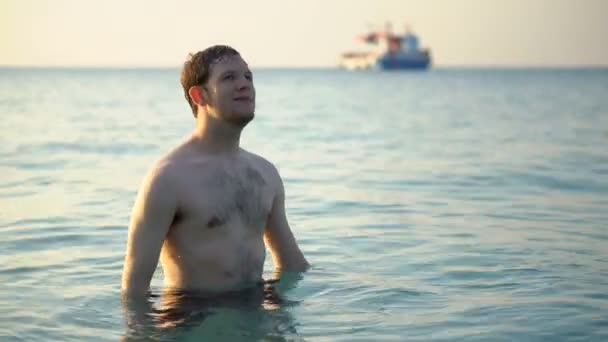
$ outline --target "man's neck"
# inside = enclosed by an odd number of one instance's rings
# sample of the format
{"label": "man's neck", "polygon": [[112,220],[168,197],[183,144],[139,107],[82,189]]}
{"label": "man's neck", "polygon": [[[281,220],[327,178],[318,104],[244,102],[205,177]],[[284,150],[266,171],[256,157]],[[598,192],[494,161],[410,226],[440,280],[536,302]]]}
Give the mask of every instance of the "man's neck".
{"label": "man's neck", "polygon": [[202,149],[206,152],[217,154],[230,154],[237,153],[240,149],[240,136],[243,128],[229,122],[210,117],[205,116],[203,117],[197,118],[197,124],[192,136],[194,142]]}

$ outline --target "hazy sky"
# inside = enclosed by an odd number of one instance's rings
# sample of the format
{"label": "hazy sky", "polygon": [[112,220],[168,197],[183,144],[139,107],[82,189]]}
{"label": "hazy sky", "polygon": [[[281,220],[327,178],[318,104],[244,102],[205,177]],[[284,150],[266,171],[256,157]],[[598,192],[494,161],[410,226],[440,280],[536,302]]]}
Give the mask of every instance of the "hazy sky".
{"label": "hazy sky", "polygon": [[187,54],[217,43],[230,44],[239,50],[252,66],[333,66],[341,52],[357,47],[354,37],[371,26],[381,28],[386,20],[391,21],[395,30],[401,30],[407,22],[419,35],[423,45],[431,48],[436,65],[533,65],[537,66],[576,65],[608,65],[608,0],[299,0],[234,0],[230,1],[182,0],[0,0],[0,65],[73,66],[180,66]]}

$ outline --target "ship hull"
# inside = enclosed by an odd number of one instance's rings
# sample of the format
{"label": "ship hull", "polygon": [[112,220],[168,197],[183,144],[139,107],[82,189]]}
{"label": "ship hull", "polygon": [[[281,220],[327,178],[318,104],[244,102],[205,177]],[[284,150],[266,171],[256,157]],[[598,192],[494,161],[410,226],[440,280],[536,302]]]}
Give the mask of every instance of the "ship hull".
{"label": "ship hull", "polygon": [[419,53],[421,54],[412,54],[392,56],[386,55],[375,58],[372,56],[360,56],[344,58],[340,61],[340,67],[349,70],[368,70],[372,69],[389,71],[406,70],[427,70],[431,65],[431,60],[428,54]]}
{"label": "ship hull", "polygon": [[431,63],[430,58],[426,55],[416,55],[418,56],[413,56],[393,57],[385,56],[377,60],[377,65],[378,69],[385,70],[424,70],[429,68]]}

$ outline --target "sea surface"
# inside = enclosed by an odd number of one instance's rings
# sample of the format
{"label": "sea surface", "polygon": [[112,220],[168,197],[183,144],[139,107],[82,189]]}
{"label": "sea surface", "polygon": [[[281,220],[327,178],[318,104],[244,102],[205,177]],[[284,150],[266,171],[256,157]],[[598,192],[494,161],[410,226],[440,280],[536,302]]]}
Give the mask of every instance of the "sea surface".
{"label": "sea surface", "polygon": [[[351,72],[329,69],[254,69],[257,97],[256,119],[243,131],[241,146],[274,162],[282,175],[286,190],[288,219],[301,247],[313,267],[308,273],[285,275],[276,286],[282,302],[218,306],[186,327],[152,327],[145,339],[171,341],[608,341],[608,69],[437,69],[426,72]],[[180,89],[179,69],[3,69],[0,73],[0,341],[115,341],[133,336],[127,327],[119,290],[129,216],[141,178],[155,160],[189,135],[195,122]],[[159,267],[152,282],[152,293],[161,293],[162,271]],[[267,257],[264,276],[272,279],[272,259]]]}

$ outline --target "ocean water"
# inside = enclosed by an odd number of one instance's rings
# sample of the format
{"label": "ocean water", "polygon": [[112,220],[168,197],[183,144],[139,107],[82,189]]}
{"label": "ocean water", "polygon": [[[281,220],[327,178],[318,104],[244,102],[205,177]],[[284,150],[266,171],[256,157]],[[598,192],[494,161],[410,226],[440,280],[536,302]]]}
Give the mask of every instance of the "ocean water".
{"label": "ocean water", "polygon": [[[286,275],[277,286],[284,301],[279,304],[221,307],[187,327],[150,331],[149,340],[225,341],[608,341],[608,70],[538,70],[446,69],[409,73],[354,73],[338,70],[253,70],[258,94],[256,118],[243,132],[242,146],[269,159],[278,167],[286,185],[288,220],[313,268],[304,275]],[[125,323],[119,288],[129,215],[141,177],[153,161],[188,135],[195,124],[180,90],[178,69],[107,70],[103,69],[0,69],[0,91],[0,339],[4,341],[116,341],[130,336]],[[153,281],[153,292],[160,291],[162,273],[159,267]],[[272,261],[267,257],[265,277],[272,277]]]}

